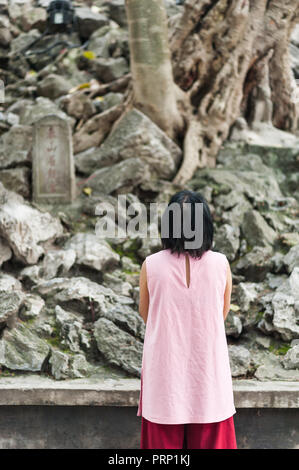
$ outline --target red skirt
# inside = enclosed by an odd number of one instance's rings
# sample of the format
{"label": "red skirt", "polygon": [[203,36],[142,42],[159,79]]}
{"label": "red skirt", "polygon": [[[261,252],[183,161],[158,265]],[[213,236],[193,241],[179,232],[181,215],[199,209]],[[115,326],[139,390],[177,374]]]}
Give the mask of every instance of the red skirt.
{"label": "red skirt", "polygon": [[154,423],[142,417],[141,426],[141,435],[140,448],[143,449],[237,449],[234,421],[233,416],[223,421],[211,423],[197,423],[175,424],[166,424]]}

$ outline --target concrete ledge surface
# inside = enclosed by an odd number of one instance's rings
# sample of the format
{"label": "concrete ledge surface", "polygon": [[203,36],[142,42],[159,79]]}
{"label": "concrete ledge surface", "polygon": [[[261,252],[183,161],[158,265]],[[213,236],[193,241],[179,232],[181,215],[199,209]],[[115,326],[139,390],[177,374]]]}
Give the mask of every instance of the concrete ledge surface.
{"label": "concrete ledge surface", "polygon": [[[116,406],[133,407],[138,405],[140,389],[140,378],[125,378],[115,379],[94,377],[90,378],[56,381],[50,378],[31,374],[22,376],[0,378],[0,406],[23,405],[88,406]],[[299,382],[244,380],[233,380],[235,408],[299,408]]]}

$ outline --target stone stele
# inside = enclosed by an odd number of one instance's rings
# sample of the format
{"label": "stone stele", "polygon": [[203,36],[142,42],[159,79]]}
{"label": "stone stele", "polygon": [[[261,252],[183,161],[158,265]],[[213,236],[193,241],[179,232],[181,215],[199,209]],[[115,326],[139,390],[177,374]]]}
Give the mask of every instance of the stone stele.
{"label": "stone stele", "polygon": [[43,117],[34,123],[32,156],[33,160],[33,201],[40,203],[68,203],[73,201],[75,197],[75,173],[73,155],[71,128],[68,122],[55,114],[50,114]]}

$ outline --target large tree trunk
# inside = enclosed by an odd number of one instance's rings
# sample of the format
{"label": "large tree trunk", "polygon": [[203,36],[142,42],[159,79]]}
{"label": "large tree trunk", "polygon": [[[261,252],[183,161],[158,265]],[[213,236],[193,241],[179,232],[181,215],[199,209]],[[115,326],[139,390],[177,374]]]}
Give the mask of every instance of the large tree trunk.
{"label": "large tree trunk", "polygon": [[175,84],[173,78],[170,52],[168,40],[167,16],[162,0],[126,0],[126,9],[129,27],[131,71],[133,78],[134,105],[145,113],[172,137],[183,125],[183,120],[177,105],[177,100],[180,95],[180,90]]}
{"label": "large tree trunk", "polygon": [[[131,60],[135,105],[146,113],[172,137],[184,131],[184,159],[174,181],[181,184],[189,179],[198,167],[213,167],[220,146],[228,136],[232,125],[242,115],[250,126],[259,122],[271,123],[282,130],[294,131],[298,129],[298,104],[292,99],[295,82],[290,66],[289,45],[291,31],[299,19],[299,2],[295,0],[185,0],[183,13],[172,18],[170,22],[168,43],[165,39],[167,32],[165,21],[166,16],[162,0],[126,0],[130,34]],[[171,52],[171,67],[168,50],[168,44]],[[178,119],[178,111],[182,119]]]}

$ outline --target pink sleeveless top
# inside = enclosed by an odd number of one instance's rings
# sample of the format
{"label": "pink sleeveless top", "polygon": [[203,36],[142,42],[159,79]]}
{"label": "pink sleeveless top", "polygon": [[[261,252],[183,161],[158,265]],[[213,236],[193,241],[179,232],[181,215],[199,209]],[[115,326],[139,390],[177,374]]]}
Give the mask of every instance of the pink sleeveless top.
{"label": "pink sleeveless top", "polygon": [[208,250],[197,260],[189,256],[190,264],[190,282],[188,287],[186,283],[186,263],[184,255],[172,254],[168,248],[146,257],[147,282],[149,293],[149,308],[144,341],[141,374],[141,386],[137,416],[142,416],[155,423],[172,424],[217,422],[227,419],[236,413],[233,394],[232,380],[223,315],[224,299],[228,261],[225,255],[219,252]]}

